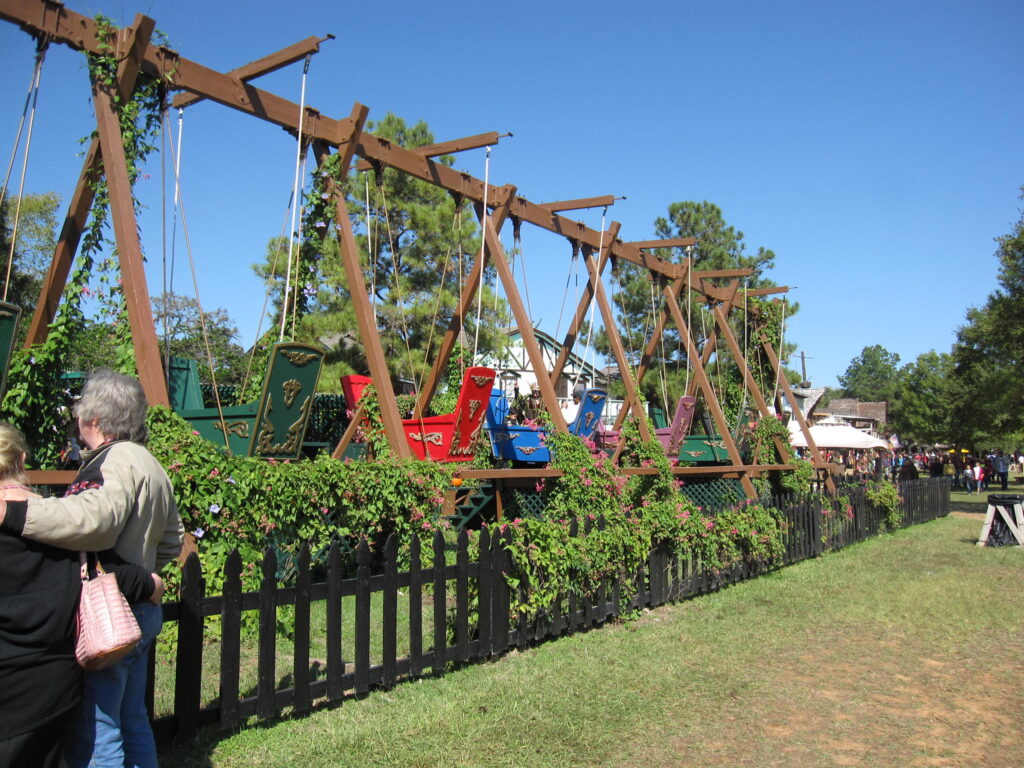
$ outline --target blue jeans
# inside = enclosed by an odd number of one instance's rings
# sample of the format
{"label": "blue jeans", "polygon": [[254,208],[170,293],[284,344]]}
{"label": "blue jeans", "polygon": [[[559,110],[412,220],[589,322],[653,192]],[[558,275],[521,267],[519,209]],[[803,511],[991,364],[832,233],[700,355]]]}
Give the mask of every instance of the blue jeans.
{"label": "blue jeans", "polygon": [[162,611],[160,606],[148,602],[131,606],[142,633],[142,640],[129,655],[109,668],[85,673],[85,697],[73,729],[66,756],[69,768],[157,768],[156,750],[145,702],[149,652],[162,626]]}

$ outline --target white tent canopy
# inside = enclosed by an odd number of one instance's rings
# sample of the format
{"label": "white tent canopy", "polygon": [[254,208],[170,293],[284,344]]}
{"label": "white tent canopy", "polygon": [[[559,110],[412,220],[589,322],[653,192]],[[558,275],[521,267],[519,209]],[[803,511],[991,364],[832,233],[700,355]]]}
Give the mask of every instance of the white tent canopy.
{"label": "white tent canopy", "polygon": [[[889,449],[889,445],[885,442],[870,435],[843,422],[830,418],[810,427],[811,436],[818,448],[839,449],[857,449],[864,450],[876,448]],[[791,443],[794,447],[803,448],[807,447],[807,440],[794,419],[790,424],[791,436]]]}

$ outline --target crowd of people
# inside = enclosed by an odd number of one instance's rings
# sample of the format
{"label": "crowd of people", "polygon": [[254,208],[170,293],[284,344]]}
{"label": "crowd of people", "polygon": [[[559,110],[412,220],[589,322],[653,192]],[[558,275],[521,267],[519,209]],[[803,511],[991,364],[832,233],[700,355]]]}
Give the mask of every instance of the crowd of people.
{"label": "crowd of people", "polygon": [[843,467],[846,476],[851,479],[904,481],[921,477],[951,477],[954,490],[963,490],[973,493],[998,489],[1004,491],[1008,490],[1010,476],[1014,473],[1024,474],[1024,454],[1020,449],[1007,453],[1001,449],[973,454],[962,449],[896,450],[873,449],[869,450],[824,450],[823,455],[828,462]]}
{"label": "crowd of people", "polygon": [[[137,379],[103,370],[90,377],[75,408],[79,438],[86,449],[77,477],[63,498],[39,498],[28,486],[24,470],[27,448],[23,434],[9,425],[0,425],[0,724],[0,768],[108,766],[156,767],[156,750],[145,702],[149,652],[162,625],[160,602],[163,586],[157,572],[181,552],[183,528],[167,473],[145,448],[147,400]],[[131,654],[105,669],[82,672],[75,655],[77,605],[81,582],[80,555],[93,552],[106,570],[114,572],[143,635]]]}

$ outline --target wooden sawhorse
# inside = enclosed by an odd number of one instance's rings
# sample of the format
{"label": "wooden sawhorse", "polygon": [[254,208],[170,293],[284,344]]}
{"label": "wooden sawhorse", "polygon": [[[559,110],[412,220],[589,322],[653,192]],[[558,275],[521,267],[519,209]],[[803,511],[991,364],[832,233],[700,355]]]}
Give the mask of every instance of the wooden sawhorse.
{"label": "wooden sawhorse", "polygon": [[988,542],[995,517],[998,513],[1019,546],[1024,546],[1024,496],[1018,495],[992,494],[988,496],[988,506],[981,533],[977,542],[977,546],[985,546]]}

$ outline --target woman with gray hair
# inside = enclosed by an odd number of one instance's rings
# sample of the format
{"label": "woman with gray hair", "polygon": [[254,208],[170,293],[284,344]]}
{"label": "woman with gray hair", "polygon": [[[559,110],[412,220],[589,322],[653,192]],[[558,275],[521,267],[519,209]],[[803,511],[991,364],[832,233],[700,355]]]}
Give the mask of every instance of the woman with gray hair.
{"label": "woman with gray hair", "polygon": [[[86,447],[83,466],[63,499],[37,499],[0,503],[0,530],[53,546],[80,551],[112,550],[124,560],[155,572],[179,554],[184,533],[167,473],[142,444],[148,435],[145,423],[148,402],[137,379],[102,369],[89,377],[75,411],[81,441]],[[163,623],[160,607],[149,602],[131,605],[143,635],[138,647],[124,659],[108,669],[86,673],[85,700],[66,755],[70,768],[81,766],[157,766],[156,753],[145,704],[148,653]]]}

